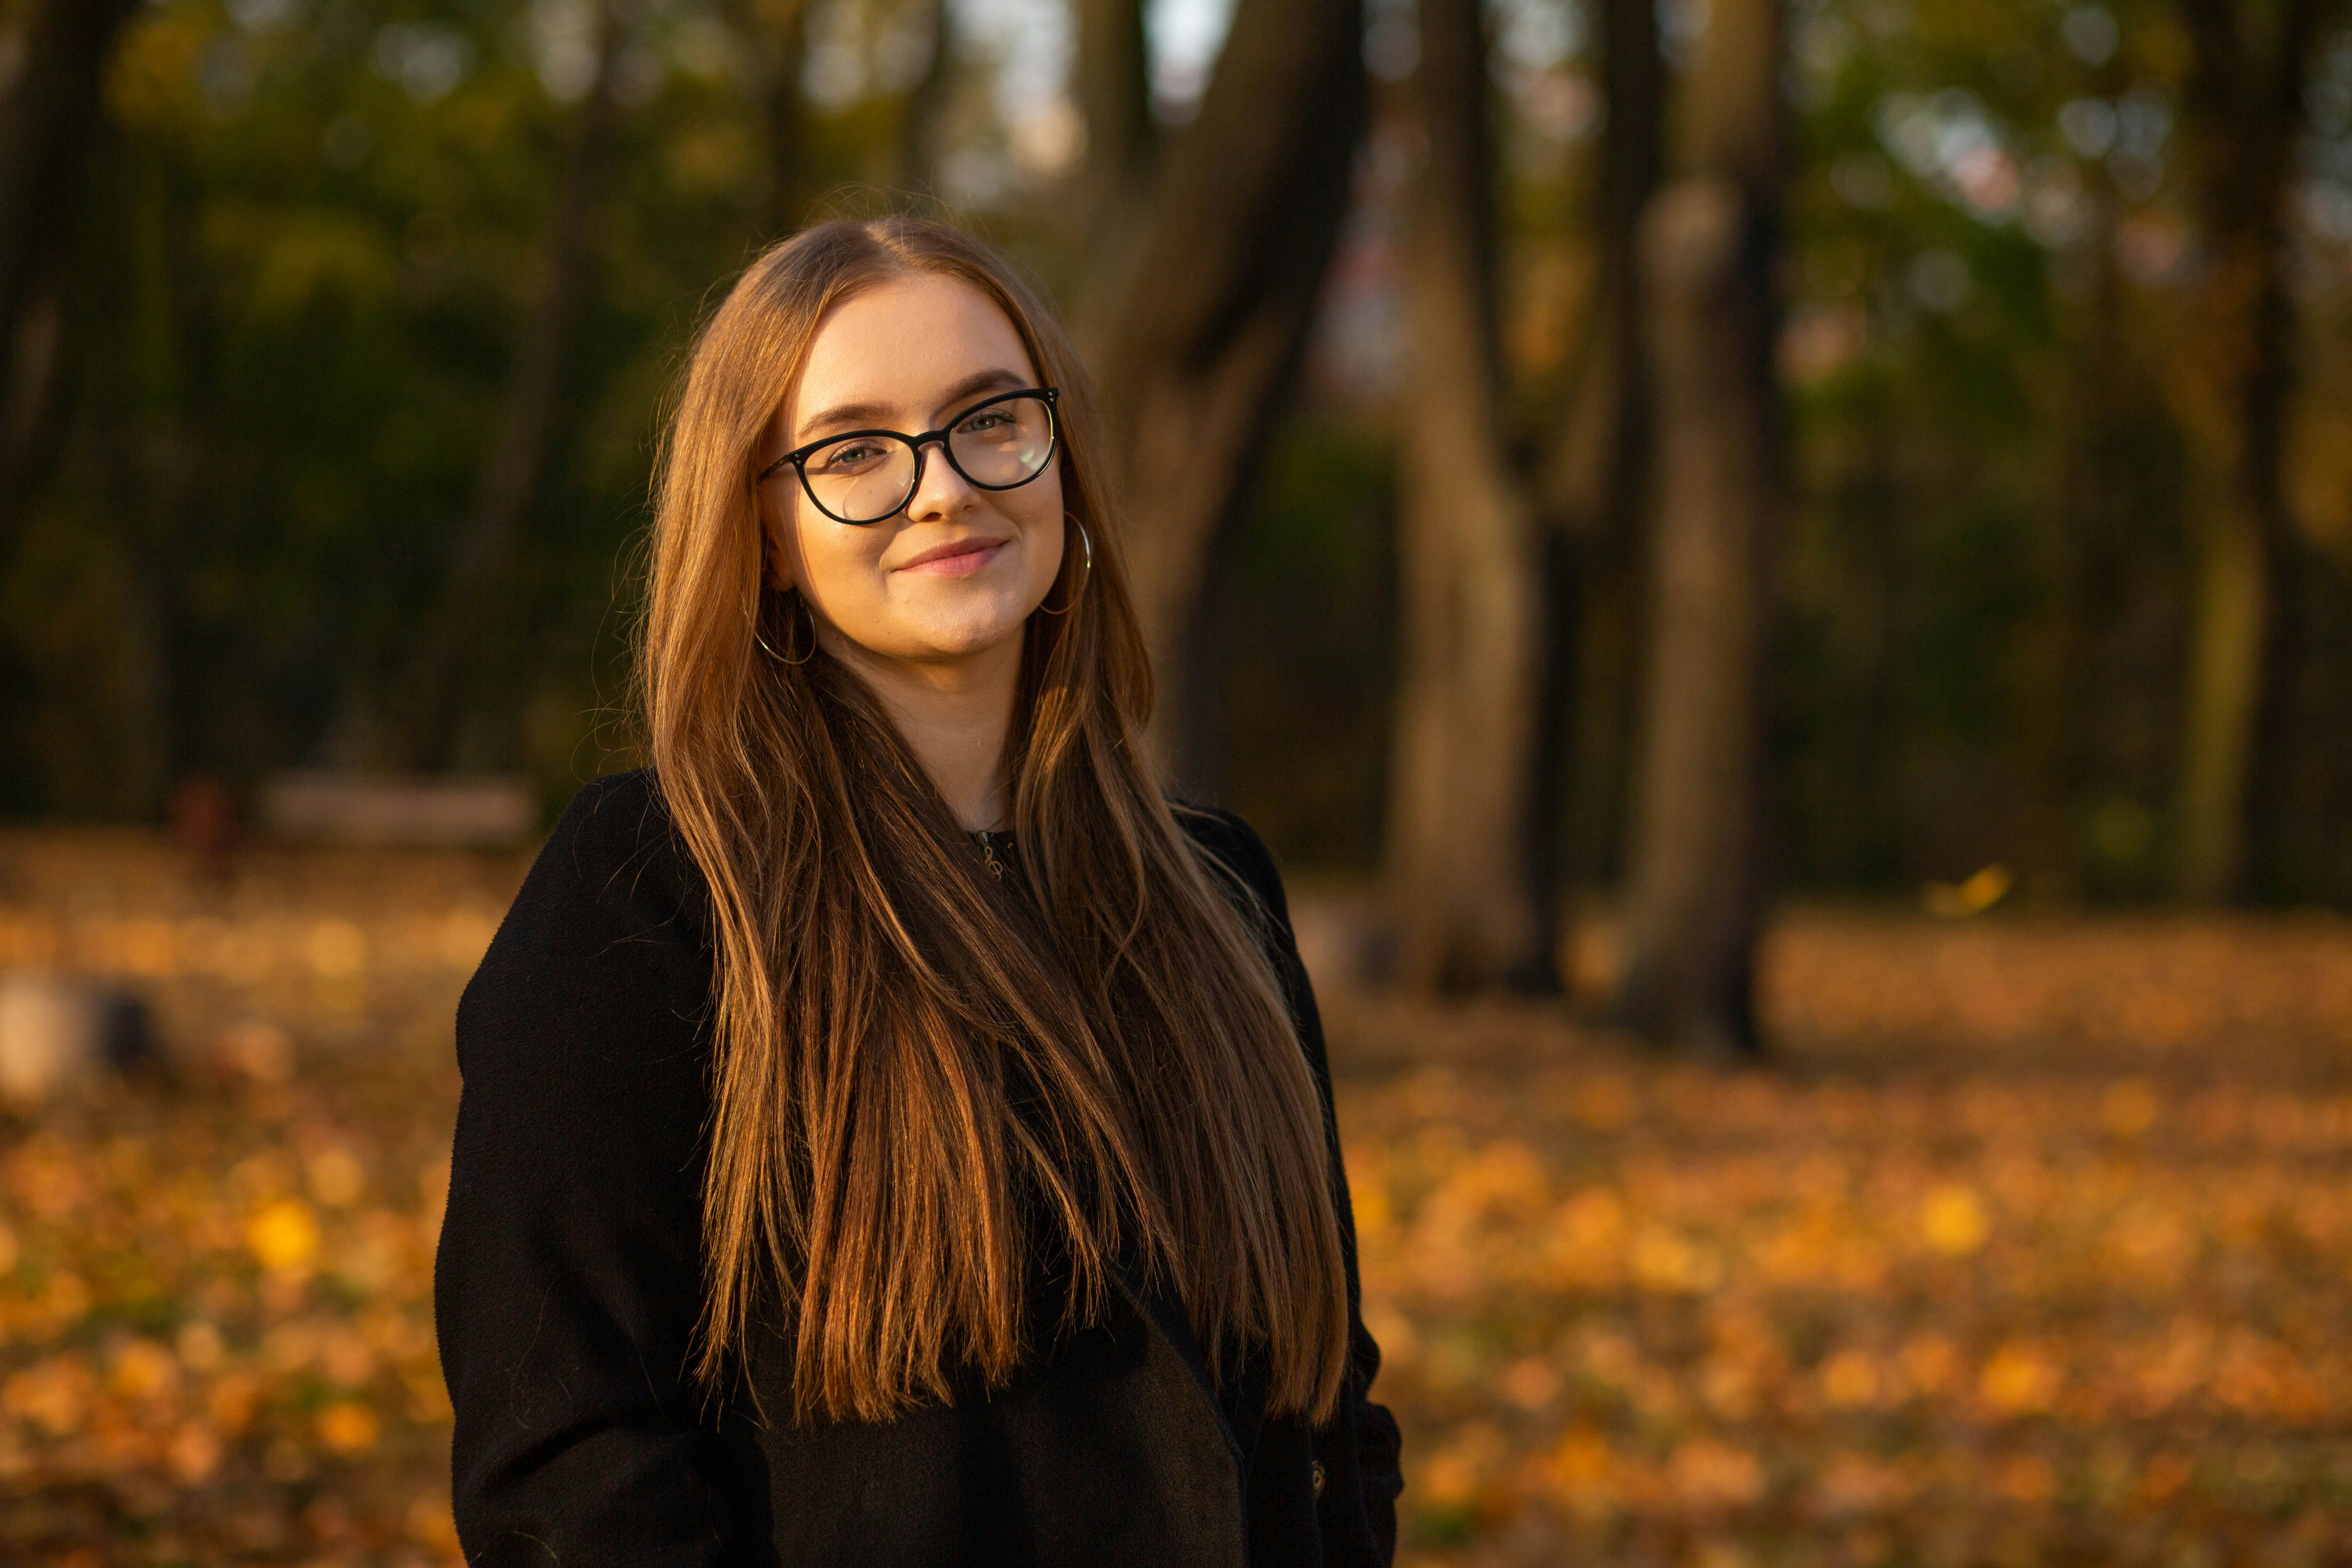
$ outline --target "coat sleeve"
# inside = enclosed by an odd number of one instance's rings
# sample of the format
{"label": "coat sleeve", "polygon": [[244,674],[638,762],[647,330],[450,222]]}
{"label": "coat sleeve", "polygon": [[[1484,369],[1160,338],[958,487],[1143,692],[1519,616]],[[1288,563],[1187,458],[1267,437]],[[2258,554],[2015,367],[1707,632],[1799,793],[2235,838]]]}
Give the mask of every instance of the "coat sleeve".
{"label": "coat sleeve", "polygon": [[621,775],[582,791],[543,849],[459,1005],[456,1037],[463,1086],[435,1280],[436,1328],[456,1416],[452,1457],[456,1521],[471,1564],[714,1564],[729,1560],[742,1510],[730,1506],[728,1443],[697,1417],[701,1400],[685,1367],[702,1295],[698,1228],[710,973],[688,862],[644,775]]}
{"label": "coat sleeve", "polygon": [[1390,1411],[1369,1397],[1381,1353],[1362,1322],[1356,1232],[1338,1131],[1328,1054],[1312,987],[1297,949],[1280,877],[1269,850],[1244,820],[1229,812],[1199,813],[1215,826],[1200,837],[1250,888],[1265,915],[1270,945],[1320,1095],[1333,1171],[1344,1258],[1349,1321],[1349,1367],[1340,1408],[1331,1424],[1315,1433],[1316,1448],[1329,1472],[1319,1506],[1328,1563],[1393,1562],[1396,1542],[1396,1500],[1402,1489],[1400,1429]]}

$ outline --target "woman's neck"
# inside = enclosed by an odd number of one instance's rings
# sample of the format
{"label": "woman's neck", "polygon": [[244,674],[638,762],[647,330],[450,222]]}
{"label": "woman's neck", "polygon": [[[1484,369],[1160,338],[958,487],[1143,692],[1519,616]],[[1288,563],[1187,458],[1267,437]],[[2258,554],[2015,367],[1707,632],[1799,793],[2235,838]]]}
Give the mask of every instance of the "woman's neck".
{"label": "woman's neck", "polygon": [[1016,637],[993,648],[953,661],[908,661],[877,655],[835,635],[826,649],[866,681],[962,827],[974,831],[1002,826],[1010,811],[1003,753],[1019,679],[1021,639]]}

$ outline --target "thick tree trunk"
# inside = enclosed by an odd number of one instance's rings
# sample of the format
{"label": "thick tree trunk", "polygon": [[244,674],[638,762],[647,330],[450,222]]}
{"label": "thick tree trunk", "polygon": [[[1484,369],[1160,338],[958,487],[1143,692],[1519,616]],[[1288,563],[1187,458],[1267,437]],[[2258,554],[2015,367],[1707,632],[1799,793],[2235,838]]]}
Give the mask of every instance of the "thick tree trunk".
{"label": "thick tree trunk", "polygon": [[1242,0],[1198,115],[1168,150],[1132,266],[1093,357],[1104,384],[1110,437],[1121,470],[1128,526],[1123,543],[1163,694],[1159,727],[1164,749],[1182,755],[1200,727],[1188,675],[1190,647],[1211,550],[1228,523],[1304,342],[1349,200],[1352,156],[1365,118],[1360,0]]}
{"label": "thick tree trunk", "polygon": [[101,123],[100,77],[121,26],[136,7],[135,0],[37,0],[14,39],[19,52],[12,80],[0,102],[0,543],[14,540],[16,518],[40,478],[41,460],[55,447],[52,436],[63,354],[65,281],[89,154]]}
{"label": "thick tree trunk", "polygon": [[1612,1010],[1616,1019],[1654,1041],[1718,1057],[1759,1051],[1754,997],[1755,952],[1763,903],[1764,704],[1772,551],[1780,519],[1785,472],[1771,359],[1778,319],[1773,274],[1779,220],[1780,18],[1776,0],[1717,0],[1692,90],[1689,172],[1654,197],[1642,223],[1641,253],[1653,373],[1655,450],[1651,648],[1631,848],[1624,966]]}
{"label": "thick tree trunk", "polygon": [[2195,902],[2221,902],[2243,892],[2247,809],[2262,712],[2272,684],[2273,602],[2288,523],[2281,472],[2286,407],[2293,383],[2293,306],[2286,290],[2287,213],[2307,59],[2320,20],[2321,0],[2287,0],[2266,50],[2244,35],[2242,11],[2221,0],[2185,0],[2184,14],[2197,50],[2187,100],[2199,195],[2214,258],[2202,303],[2203,329],[2176,383],[2200,468],[2195,590],[2184,721],[2179,869],[2181,894]]}
{"label": "thick tree trunk", "polygon": [[1075,94],[1086,132],[1086,156],[1080,175],[1078,226],[1099,258],[1107,241],[1116,252],[1119,237],[1132,229],[1150,185],[1160,140],[1151,110],[1143,5],[1139,0],[1076,0],[1077,35]]}
{"label": "thick tree trunk", "polygon": [[1072,91],[1085,127],[1085,157],[1070,185],[1065,220],[1073,254],[1081,260],[1067,289],[1071,326],[1093,363],[1105,363],[1129,305],[1136,267],[1148,234],[1166,140],[1153,113],[1143,0],[1075,0],[1073,10],[1078,35]]}
{"label": "thick tree trunk", "polygon": [[1535,895],[1544,952],[1559,950],[1566,889],[1612,876],[1624,837],[1626,778],[1637,682],[1636,541],[1640,538],[1649,453],[1648,384],[1636,239],[1641,214],[1656,189],[1664,169],[1666,81],[1654,0],[1603,0],[1597,7],[1601,27],[1604,112],[1593,230],[1599,262],[1566,401],[1542,460],[1534,495],[1547,557],[1545,685],[1536,767]]}
{"label": "thick tree trunk", "polygon": [[1643,478],[1647,392],[1641,332],[1641,279],[1636,247],[1639,221],[1664,173],[1665,81],[1657,30],[1655,0],[1602,0],[1605,116],[1601,149],[1596,241],[1600,263],[1573,384],[1543,470],[1540,500],[1549,522],[1588,538],[1632,534]]}
{"label": "thick tree trunk", "polygon": [[565,379],[581,319],[590,301],[595,268],[595,227],[611,174],[616,124],[613,68],[622,41],[610,5],[599,9],[599,59],[595,77],[578,110],[556,207],[541,259],[541,273],[473,509],[457,537],[438,606],[419,641],[406,691],[397,761],[410,768],[431,768],[444,762],[458,705],[457,689],[511,577],[524,524],[555,446]]}
{"label": "thick tree trunk", "polygon": [[2197,903],[2225,903],[2243,891],[2247,803],[2257,731],[2271,662],[2273,574],[2279,542],[2273,525],[2244,490],[2252,463],[2242,458],[2227,463],[2218,494],[2208,500],[2197,530],[2196,583],[2186,703],[2180,809],[2179,886],[2183,897]]}
{"label": "thick tree trunk", "polygon": [[1404,926],[1403,972],[1410,984],[1455,989],[1546,984],[1552,970],[1535,902],[1531,805],[1544,583],[1528,507],[1501,442],[1501,378],[1494,304],[1486,53],[1479,0],[1422,0],[1419,100],[1429,151],[1409,213],[1411,391],[1402,401],[1400,521],[1404,636],[1389,841],[1391,889]]}

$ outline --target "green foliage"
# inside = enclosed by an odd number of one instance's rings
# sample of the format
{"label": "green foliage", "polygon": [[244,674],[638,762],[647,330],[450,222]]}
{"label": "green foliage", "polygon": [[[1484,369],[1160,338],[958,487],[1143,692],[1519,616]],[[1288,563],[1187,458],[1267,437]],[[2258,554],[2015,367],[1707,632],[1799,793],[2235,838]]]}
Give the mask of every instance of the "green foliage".
{"label": "green foliage", "polygon": [[[2189,41],[2168,0],[1791,0],[1784,368],[1795,478],[1773,678],[1779,867],[1799,884],[1903,889],[2000,859],[2052,893],[2144,899],[2168,883],[2196,496],[2191,426],[2178,384],[2207,283],[2184,170]],[[139,11],[107,76],[108,121],[75,241],[66,415],[45,480],[0,554],[0,729],[23,761],[0,787],[8,815],[152,816],[181,775],[376,760],[419,629],[436,604],[513,368],[573,127],[584,7],[557,0],[161,0]],[[1053,177],[1020,168],[999,72],[1027,68],[1004,18],[963,24],[943,70],[908,52],[932,13],[884,0],[826,0],[810,38],[866,49],[856,89],[810,105],[786,179],[761,75],[780,57],[752,5],[671,0],[626,10],[618,160],[595,232],[594,291],[569,362],[558,448],[467,689],[455,759],[532,774],[555,799],[627,734],[614,717],[658,409],[697,321],[729,276],[813,199],[869,209],[929,187],[909,147],[916,90],[948,194],[981,202],[986,227],[1073,299],[1095,280]],[[1226,792],[1300,862],[1366,872],[1378,863],[1395,644],[1387,388],[1338,384],[1327,364],[1272,447],[1211,616]],[[2258,886],[2283,899],[2352,897],[2352,859],[2334,827],[2352,805],[2352,682],[2342,675],[2352,516],[2352,36],[2332,37],[2314,70],[2294,237],[2305,363],[2287,477],[2299,520],[2256,808]],[[1516,447],[1540,461],[1591,330],[1600,40],[1589,0],[1510,0],[1497,8],[1504,316]],[[1396,335],[1393,198],[1410,142],[1389,135],[1367,160],[1372,204],[1354,250],[1355,327]],[[1570,825],[1580,867],[1607,867],[1606,835]],[[1622,775],[1627,759],[1578,754],[1580,776]]]}
{"label": "green foliage", "polygon": [[[1901,887],[1998,860],[2020,867],[2042,893],[2148,897],[2164,888],[2178,755],[2194,507],[2188,437],[2171,383],[2205,295],[2179,107],[2190,59],[2174,8],[2161,4],[1994,6],[1811,0],[1791,11],[1801,150],[1791,194],[1790,324],[1785,347],[1800,477],[1779,696],[1783,865],[1801,881]],[[2277,726],[2262,768],[2342,774],[2343,758],[2315,759],[2310,734]],[[2342,289],[2311,288],[2302,302],[2314,328],[2342,314]],[[2342,236],[2304,229],[2297,241],[2340,266]],[[2268,825],[2291,836],[2316,825],[2309,817]]]}
{"label": "green foliage", "polygon": [[[534,70],[533,27],[555,8],[512,4],[237,6],[177,0],[145,10],[126,36],[108,82],[113,131],[101,153],[75,314],[72,443],[9,565],[11,655],[28,679],[11,722],[37,735],[35,769],[14,779],[16,809],[103,816],[152,812],[173,776],[196,767],[240,777],[309,759],[364,763],[472,497],[522,317],[534,292],[572,110]],[[749,106],[722,66],[693,69],[688,16],[675,8],[646,26],[625,65],[619,177],[597,233],[596,297],[573,353],[562,446],[541,494],[459,750],[467,763],[575,775],[575,750],[616,685],[615,565],[644,517],[654,411],[709,285],[749,258],[768,180]]]}

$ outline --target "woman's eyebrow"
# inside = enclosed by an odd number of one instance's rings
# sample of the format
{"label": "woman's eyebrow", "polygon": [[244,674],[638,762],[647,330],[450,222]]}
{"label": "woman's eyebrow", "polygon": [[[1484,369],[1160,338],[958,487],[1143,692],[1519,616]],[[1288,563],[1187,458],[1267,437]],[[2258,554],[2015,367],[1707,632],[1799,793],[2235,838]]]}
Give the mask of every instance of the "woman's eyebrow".
{"label": "woman's eyebrow", "polygon": [[[799,436],[803,440],[814,438],[818,431],[830,427],[866,425],[889,417],[891,411],[885,405],[869,402],[839,405],[801,422]],[[993,368],[966,376],[946,390],[939,405],[949,412],[959,408],[965,401],[991,390],[1027,385],[1025,378],[1010,369]]]}
{"label": "woman's eyebrow", "polygon": [[1023,376],[1008,369],[998,368],[977,373],[957,383],[943,395],[940,405],[943,413],[956,412],[968,401],[988,391],[1023,386],[1028,384]]}

